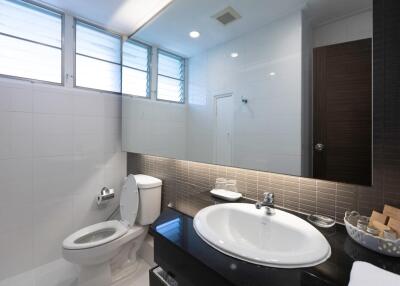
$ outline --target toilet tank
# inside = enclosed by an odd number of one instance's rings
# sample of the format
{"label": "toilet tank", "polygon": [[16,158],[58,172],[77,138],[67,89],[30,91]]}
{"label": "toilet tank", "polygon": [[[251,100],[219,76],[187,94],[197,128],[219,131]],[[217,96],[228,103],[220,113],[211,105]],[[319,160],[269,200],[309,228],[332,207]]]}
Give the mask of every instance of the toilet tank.
{"label": "toilet tank", "polygon": [[144,226],[151,224],[155,221],[160,214],[161,204],[161,190],[162,182],[160,179],[145,175],[139,174],[134,176],[138,187],[139,193],[139,207],[137,216],[136,223]]}

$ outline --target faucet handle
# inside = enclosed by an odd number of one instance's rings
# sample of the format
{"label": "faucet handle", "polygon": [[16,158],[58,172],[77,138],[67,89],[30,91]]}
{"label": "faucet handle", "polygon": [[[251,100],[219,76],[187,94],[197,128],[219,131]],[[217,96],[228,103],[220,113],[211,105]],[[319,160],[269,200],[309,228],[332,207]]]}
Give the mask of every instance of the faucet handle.
{"label": "faucet handle", "polygon": [[270,202],[271,204],[274,200],[274,193],[270,192],[265,192],[264,195],[264,201],[266,202]]}

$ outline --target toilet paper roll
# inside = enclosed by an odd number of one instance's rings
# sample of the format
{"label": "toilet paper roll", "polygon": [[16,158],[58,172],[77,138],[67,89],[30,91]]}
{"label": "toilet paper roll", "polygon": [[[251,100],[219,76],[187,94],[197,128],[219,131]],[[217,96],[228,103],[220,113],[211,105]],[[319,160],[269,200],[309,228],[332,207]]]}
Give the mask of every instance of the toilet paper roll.
{"label": "toilet paper roll", "polygon": [[97,203],[98,205],[102,205],[107,203],[113,199],[114,199],[115,196],[114,191],[115,190],[111,189],[105,187],[101,190],[100,194],[97,197]]}

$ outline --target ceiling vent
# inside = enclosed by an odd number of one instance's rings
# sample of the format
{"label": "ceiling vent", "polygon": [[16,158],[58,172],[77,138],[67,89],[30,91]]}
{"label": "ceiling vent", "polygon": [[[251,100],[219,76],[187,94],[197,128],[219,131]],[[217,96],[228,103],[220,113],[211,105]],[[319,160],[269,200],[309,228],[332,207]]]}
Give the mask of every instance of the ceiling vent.
{"label": "ceiling vent", "polygon": [[214,15],[213,18],[214,18],[219,22],[224,25],[227,25],[235,21],[236,20],[241,18],[240,14],[235,10],[231,7],[228,7]]}

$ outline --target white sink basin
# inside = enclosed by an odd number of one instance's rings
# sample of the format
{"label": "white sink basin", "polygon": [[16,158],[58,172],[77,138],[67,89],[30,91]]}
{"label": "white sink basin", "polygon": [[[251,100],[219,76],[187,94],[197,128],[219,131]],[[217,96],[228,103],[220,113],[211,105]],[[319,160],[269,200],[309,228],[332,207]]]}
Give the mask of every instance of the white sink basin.
{"label": "white sink basin", "polygon": [[253,204],[234,203],[209,206],[199,211],[194,219],[194,227],[198,235],[211,246],[226,254],[239,259],[256,264],[281,268],[297,268],[314,266],[327,260],[331,254],[331,248],[325,237],[312,225],[299,217],[277,209],[275,215],[267,215],[264,207],[258,210]]}

